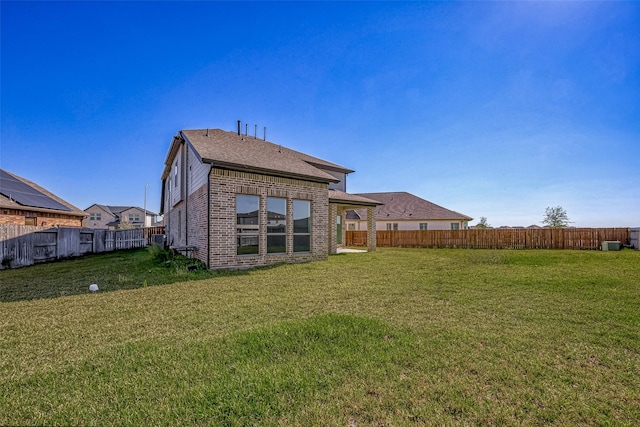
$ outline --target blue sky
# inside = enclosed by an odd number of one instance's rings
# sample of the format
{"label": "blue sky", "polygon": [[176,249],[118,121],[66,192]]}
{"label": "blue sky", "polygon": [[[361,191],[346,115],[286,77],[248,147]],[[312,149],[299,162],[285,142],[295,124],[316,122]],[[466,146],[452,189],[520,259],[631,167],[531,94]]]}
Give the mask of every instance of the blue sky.
{"label": "blue sky", "polygon": [[348,177],[348,192],[406,191],[476,219],[484,216],[492,226],[540,224],[547,206],[563,206],[576,227],[640,226],[640,2],[320,2],[1,2],[1,121],[0,166],[41,185],[82,209],[94,203],[142,206],[147,182],[147,209],[159,211],[162,166],[172,137],[180,129],[211,128],[234,130],[238,119],[261,132],[266,125],[268,140],[357,170]]}

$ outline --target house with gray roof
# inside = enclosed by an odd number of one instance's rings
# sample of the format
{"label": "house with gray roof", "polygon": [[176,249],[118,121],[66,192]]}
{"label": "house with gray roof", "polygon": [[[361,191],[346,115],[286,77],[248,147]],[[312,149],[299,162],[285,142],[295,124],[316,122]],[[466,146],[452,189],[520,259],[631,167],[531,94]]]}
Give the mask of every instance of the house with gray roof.
{"label": "house with gray roof", "polygon": [[[377,201],[381,204],[375,208],[374,214],[377,229],[384,230],[448,230],[467,229],[469,223],[473,218],[455,211],[448,209],[414,195],[407,192],[382,192],[378,193],[362,193],[357,195]],[[364,209],[347,210],[345,222],[348,230],[362,230],[369,219],[369,212]]]}
{"label": "house with gray roof", "polygon": [[[164,217],[165,232],[168,245],[176,250],[191,254],[212,269],[251,267],[286,262],[302,262],[328,259],[329,253],[336,253],[344,232],[337,219],[350,209],[373,210],[380,202],[346,193],[346,177],[354,170],[241,132],[240,121],[237,133],[216,129],[181,130],[173,137],[166,158],[162,177],[162,193],[160,214]],[[375,221],[367,223],[370,233],[369,250],[375,250]]]}
{"label": "house with gray roof", "polygon": [[83,211],[37,184],[13,173],[0,168],[0,224],[25,225],[51,227],[57,226],[68,227],[81,227],[85,215]]}
{"label": "house with gray roof", "polygon": [[84,227],[96,229],[118,229],[126,227],[133,227],[135,228],[155,226],[157,214],[151,211],[135,206],[119,206],[94,204],[85,209],[87,216],[83,223]]}

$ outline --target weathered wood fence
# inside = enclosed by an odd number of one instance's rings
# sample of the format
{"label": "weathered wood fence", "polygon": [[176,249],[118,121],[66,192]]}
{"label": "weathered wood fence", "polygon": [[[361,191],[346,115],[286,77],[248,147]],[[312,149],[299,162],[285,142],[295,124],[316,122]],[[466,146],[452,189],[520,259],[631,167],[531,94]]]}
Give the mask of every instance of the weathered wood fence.
{"label": "weathered wood fence", "polygon": [[154,227],[142,229],[111,230],[79,228],[53,228],[33,226],[0,225],[0,269],[21,267],[64,258],[79,256],[90,253],[98,253],[124,249],[130,249],[144,247],[150,243],[151,234],[163,234],[163,227]]}
{"label": "weathered wood fence", "polygon": [[[603,241],[619,241],[623,244],[630,244],[630,228],[535,228],[533,229],[479,229],[457,230],[415,230],[383,231],[379,229],[376,233],[376,247],[417,247],[440,248],[535,249],[600,249]],[[347,231],[345,242],[346,246],[367,246],[367,231]]]}

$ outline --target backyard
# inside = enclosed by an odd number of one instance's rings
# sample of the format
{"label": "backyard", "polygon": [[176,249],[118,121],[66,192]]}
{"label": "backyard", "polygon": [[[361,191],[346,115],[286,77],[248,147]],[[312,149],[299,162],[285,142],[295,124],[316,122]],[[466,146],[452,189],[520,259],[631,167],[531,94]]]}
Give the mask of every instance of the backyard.
{"label": "backyard", "polygon": [[[187,271],[184,265],[157,262],[147,250],[113,253],[0,272],[0,425],[333,425],[340,426],[488,424],[521,425],[639,425],[640,416],[640,251],[617,251],[416,249],[382,248],[373,253],[351,253],[331,256],[328,261],[230,272]],[[94,294],[87,290],[92,282],[101,288]]]}

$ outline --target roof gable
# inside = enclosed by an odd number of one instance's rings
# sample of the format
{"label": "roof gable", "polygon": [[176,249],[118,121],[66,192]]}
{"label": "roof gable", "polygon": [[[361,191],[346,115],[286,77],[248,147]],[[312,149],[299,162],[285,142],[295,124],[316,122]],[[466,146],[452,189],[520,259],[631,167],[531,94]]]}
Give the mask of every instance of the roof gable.
{"label": "roof gable", "polygon": [[[382,192],[380,193],[359,193],[358,195],[383,203],[383,205],[376,208],[376,220],[457,220],[470,221],[474,219],[463,214],[445,208],[421,198],[407,192]],[[366,210],[360,208],[357,213],[363,220],[366,219]]]}

